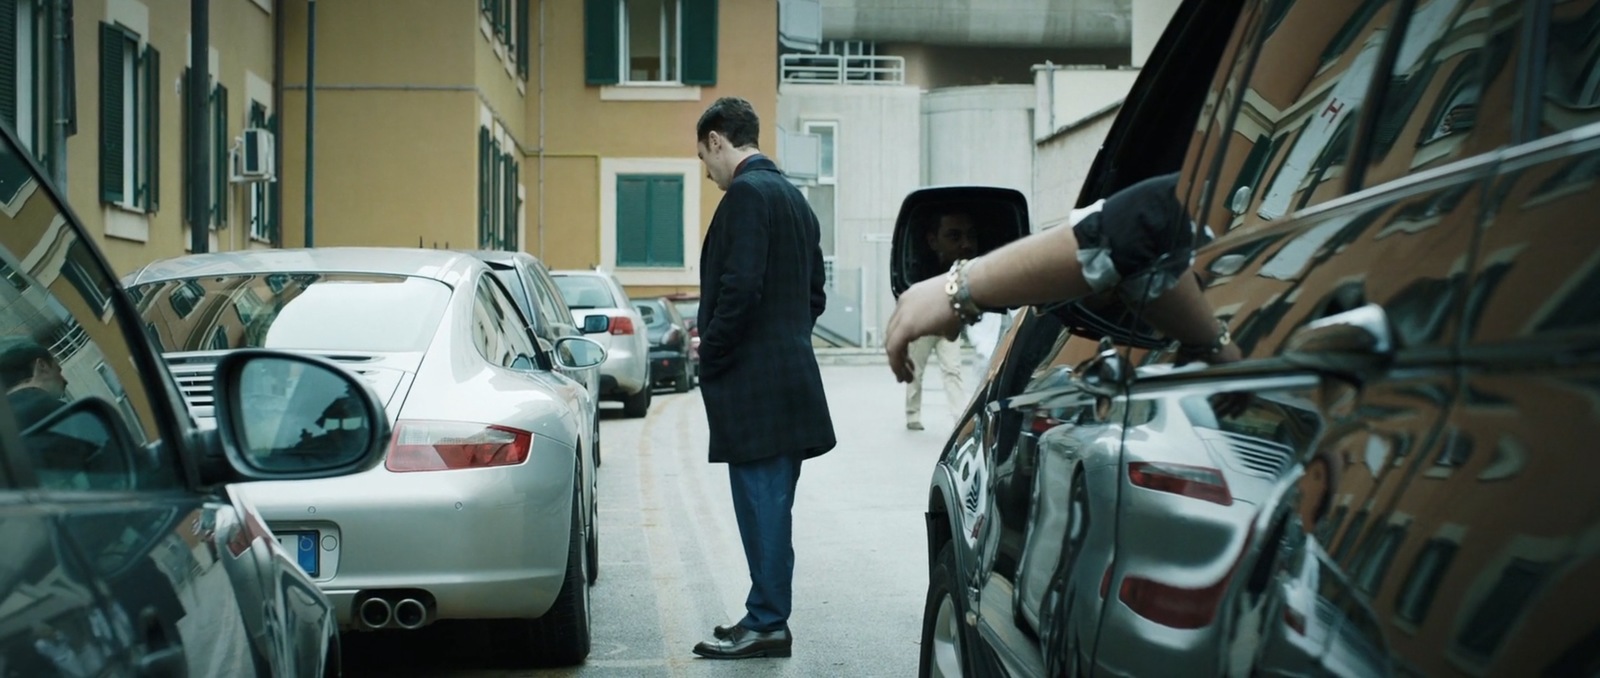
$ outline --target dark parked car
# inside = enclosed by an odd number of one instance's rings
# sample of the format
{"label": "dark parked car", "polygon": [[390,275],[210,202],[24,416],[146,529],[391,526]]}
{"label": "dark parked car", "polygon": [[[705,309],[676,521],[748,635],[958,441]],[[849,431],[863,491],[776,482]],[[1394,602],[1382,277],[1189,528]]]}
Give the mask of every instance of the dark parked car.
{"label": "dark parked car", "polygon": [[633,299],[633,305],[645,323],[649,346],[650,377],[653,385],[671,385],[677,393],[686,393],[694,387],[697,375],[691,349],[690,334],[688,324],[672,302],[665,298],[651,298]]}
{"label": "dark parked car", "polygon": [[297,676],[338,675],[339,639],[333,608],[300,566],[327,545],[302,536],[272,534],[255,510],[238,499],[229,484],[263,480],[324,478],[366,471],[381,461],[391,433],[378,398],[360,378],[323,359],[264,350],[242,351],[221,362],[209,383],[216,427],[197,428],[140,315],[81,223],[7,127],[0,137],[0,312],[0,376],[8,395],[0,403],[0,532],[0,672],[6,675]]}
{"label": "dark parked car", "polygon": [[687,326],[690,338],[690,355],[696,379],[700,376],[699,348],[701,340],[698,328],[698,315],[700,304],[700,296],[696,293],[675,293],[666,297],[677,309]]}
{"label": "dark parked car", "polygon": [[[1246,356],[1240,363],[1178,365],[1172,345],[1147,326],[1138,306],[1100,297],[1026,310],[936,467],[927,506],[930,576],[921,649],[923,675],[1594,675],[1600,671],[1600,559],[1594,546],[1600,498],[1592,486],[1600,461],[1590,446],[1600,430],[1600,204],[1600,3],[1593,0],[1184,0],[1118,115],[1078,199],[1082,207],[1149,177],[1179,172],[1178,195],[1202,243],[1193,265],[1207,299]],[[985,211],[990,247],[1027,232],[1026,205],[1005,191],[944,188],[916,192],[903,205],[892,262],[897,292],[922,274],[914,225],[931,210]]]}

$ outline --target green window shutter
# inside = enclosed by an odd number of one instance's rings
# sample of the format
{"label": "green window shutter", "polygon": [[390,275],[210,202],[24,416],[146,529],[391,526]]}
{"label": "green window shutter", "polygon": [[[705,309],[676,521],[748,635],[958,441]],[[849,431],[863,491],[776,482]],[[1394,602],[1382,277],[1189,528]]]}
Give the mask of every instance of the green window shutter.
{"label": "green window shutter", "polygon": [[480,248],[487,245],[489,228],[490,200],[487,188],[490,174],[488,165],[489,159],[489,132],[487,128],[480,127],[479,135],[478,154],[479,163],[478,172],[478,244]]}
{"label": "green window shutter", "polygon": [[526,0],[519,0],[516,24],[516,52],[518,73],[525,81],[528,75],[530,62],[529,55],[531,42],[530,37],[530,27],[529,6]]}
{"label": "green window shutter", "polygon": [[145,136],[144,174],[145,178],[144,205],[145,210],[152,213],[158,211],[160,206],[160,161],[161,155],[160,132],[160,104],[161,94],[160,53],[152,46],[146,46],[144,58],[143,88],[146,93],[145,100],[144,124]]}
{"label": "green window shutter", "polygon": [[505,157],[506,166],[505,193],[506,212],[504,221],[502,238],[504,249],[514,250],[517,245],[518,198],[517,189],[519,178],[519,169],[514,155],[508,153]]}
{"label": "green window shutter", "polygon": [[717,80],[718,24],[718,0],[681,0],[681,14],[682,18],[681,35],[682,53],[681,57],[682,83],[689,85],[715,85]]}
{"label": "green window shutter", "polygon": [[511,166],[510,197],[510,217],[507,240],[509,249],[520,250],[520,243],[518,243],[518,223],[521,210],[522,200],[519,196],[517,189],[520,184],[520,166],[514,162]]}
{"label": "green window shutter", "polygon": [[649,266],[649,209],[650,177],[619,175],[617,179],[616,201],[616,261],[619,266]]}
{"label": "green window shutter", "polygon": [[100,34],[101,66],[101,109],[100,180],[102,201],[119,202],[124,199],[124,171],[125,133],[123,121],[125,103],[124,80],[124,32],[114,25],[102,23]]}
{"label": "green window shutter", "polygon": [[617,243],[617,265],[622,266],[649,267],[681,267],[684,262],[683,223],[683,177],[678,175],[619,175],[617,179],[616,233]]}
{"label": "green window shutter", "polygon": [[654,177],[650,185],[650,245],[652,265],[660,266],[681,267],[684,263],[683,208],[683,178],[679,176],[666,177]]}
{"label": "green window shutter", "polygon": [[229,151],[228,142],[228,89],[219,83],[214,90],[215,95],[212,126],[213,137],[212,180],[214,225],[220,228],[226,226],[227,219],[229,179],[230,171],[227,163]]}
{"label": "green window shutter", "polygon": [[18,63],[17,24],[18,16],[16,0],[0,0],[0,119],[15,131],[17,118],[18,96]]}
{"label": "green window shutter", "polygon": [[584,36],[585,74],[587,85],[613,85],[619,83],[620,65],[619,42],[620,38],[619,5],[618,0],[585,0]]}
{"label": "green window shutter", "polygon": [[187,224],[197,223],[195,216],[192,212],[191,190],[192,180],[192,169],[190,163],[189,129],[191,124],[187,94],[189,90],[191,69],[185,67],[182,72],[182,90],[184,94],[180,99],[179,113],[180,117],[180,175],[182,203],[181,211]]}
{"label": "green window shutter", "polygon": [[[281,206],[280,179],[275,179],[267,184],[267,202],[264,212],[267,222],[267,233],[272,245],[276,247],[282,247],[281,222],[280,218]],[[279,137],[278,133],[279,125],[277,114],[267,116],[265,126],[272,134],[275,141],[275,149]]]}

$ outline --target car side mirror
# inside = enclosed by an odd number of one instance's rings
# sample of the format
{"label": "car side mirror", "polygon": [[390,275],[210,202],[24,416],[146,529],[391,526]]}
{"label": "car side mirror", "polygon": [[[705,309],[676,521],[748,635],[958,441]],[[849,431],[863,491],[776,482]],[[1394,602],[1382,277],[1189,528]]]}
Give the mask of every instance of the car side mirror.
{"label": "car side mirror", "polygon": [[583,321],[582,330],[583,334],[597,334],[607,332],[610,328],[610,317],[599,314],[593,314],[585,317]]}
{"label": "car side mirror", "polygon": [[28,428],[21,436],[21,443],[41,487],[55,489],[134,490],[141,466],[139,448],[124,423],[123,415],[107,401],[90,396],[65,404]]}
{"label": "car side mirror", "polygon": [[1114,397],[1122,394],[1133,382],[1135,371],[1109,338],[1100,338],[1097,355],[1082,363],[1075,371],[1079,385],[1085,392],[1104,397]]}
{"label": "car side mirror", "polygon": [[896,221],[891,254],[891,288],[896,298],[913,284],[946,273],[949,265],[943,264],[930,241],[945,223],[970,223],[970,250],[964,254],[969,258],[984,254],[1028,235],[1031,229],[1026,198],[1016,189],[982,186],[928,187],[913,191],[903,201]]}
{"label": "car side mirror", "polygon": [[334,363],[318,357],[265,350],[241,350],[228,354],[217,366],[215,379],[216,419],[223,448],[235,471],[249,480],[276,480],[330,477],[372,469],[383,458],[392,432],[382,403],[365,381]]}
{"label": "car side mirror", "polygon": [[553,354],[557,364],[566,369],[585,369],[599,365],[605,361],[607,354],[606,349],[593,340],[583,337],[564,337],[556,341]]}

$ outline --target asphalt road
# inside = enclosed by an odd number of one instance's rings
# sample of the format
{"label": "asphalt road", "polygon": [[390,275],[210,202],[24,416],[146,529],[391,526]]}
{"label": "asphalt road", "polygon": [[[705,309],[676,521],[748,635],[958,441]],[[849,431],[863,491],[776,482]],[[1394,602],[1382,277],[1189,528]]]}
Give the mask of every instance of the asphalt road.
{"label": "asphalt road", "polygon": [[951,419],[937,375],[926,380],[923,432],[906,431],[903,419],[904,389],[882,364],[822,368],[840,447],[804,465],[795,508],[796,573],[794,610],[790,622],[796,641],[792,658],[733,661],[699,660],[690,649],[716,626],[742,617],[748,575],[730,503],[726,466],[707,464],[705,412],[697,390],[685,395],[658,393],[646,419],[626,419],[608,405],[602,432],[604,466],[599,470],[600,578],[592,591],[593,649],[584,666],[554,670],[510,670],[487,661],[487,640],[472,627],[441,624],[416,633],[346,635],[346,676],[907,676],[916,673],[927,573],[923,516],[932,466],[950,431]]}

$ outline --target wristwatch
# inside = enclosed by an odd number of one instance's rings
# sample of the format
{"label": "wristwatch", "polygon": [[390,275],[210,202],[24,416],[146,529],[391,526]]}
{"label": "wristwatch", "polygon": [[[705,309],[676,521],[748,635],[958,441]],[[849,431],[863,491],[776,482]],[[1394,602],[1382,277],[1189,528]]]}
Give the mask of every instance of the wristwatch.
{"label": "wristwatch", "polygon": [[1200,359],[1209,359],[1221,353],[1232,341],[1231,334],[1226,324],[1219,319],[1218,323],[1219,333],[1210,344],[1180,344],[1179,352],[1188,357]]}
{"label": "wristwatch", "polygon": [[953,264],[947,276],[945,290],[954,312],[964,325],[975,325],[981,318],[982,311],[972,299],[967,273],[972,261],[963,259],[958,261]]}

